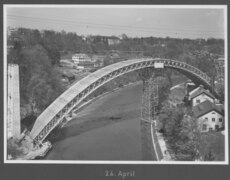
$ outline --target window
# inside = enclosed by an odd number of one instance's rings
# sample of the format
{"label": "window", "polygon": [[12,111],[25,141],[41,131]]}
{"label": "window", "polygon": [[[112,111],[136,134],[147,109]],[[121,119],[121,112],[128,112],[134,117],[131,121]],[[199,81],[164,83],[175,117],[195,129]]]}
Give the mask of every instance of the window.
{"label": "window", "polygon": [[219,118],[219,122],[222,122],[224,120],[221,118]]}
{"label": "window", "polygon": [[215,130],[218,131],[219,129],[219,125],[215,125]]}
{"label": "window", "polygon": [[205,117],[205,120],[208,121],[208,117]]}
{"label": "window", "polygon": [[196,103],[200,103],[200,99],[198,99],[197,98]]}
{"label": "window", "polygon": [[212,122],[215,122],[215,118],[212,118]]}
{"label": "window", "polygon": [[215,112],[212,112],[212,114],[215,114]]}
{"label": "window", "polygon": [[203,124],[202,130],[205,131],[207,130],[207,125],[205,124]]}

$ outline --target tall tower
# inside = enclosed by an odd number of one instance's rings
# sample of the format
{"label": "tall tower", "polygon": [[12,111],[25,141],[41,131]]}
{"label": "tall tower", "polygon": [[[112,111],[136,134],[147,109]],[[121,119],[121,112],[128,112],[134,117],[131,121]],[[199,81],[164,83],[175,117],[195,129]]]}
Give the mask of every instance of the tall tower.
{"label": "tall tower", "polygon": [[141,118],[143,121],[150,122],[150,123],[156,118],[157,108],[159,102],[158,89],[158,79],[154,79],[154,75],[151,76],[153,77],[151,77],[144,82],[143,83],[142,103],[141,112]]}
{"label": "tall tower", "polygon": [[21,133],[20,111],[20,102],[19,83],[19,66],[16,64],[9,64],[8,67],[7,79],[8,84],[7,95],[7,138],[15,137],[19,137]]}
{"label": "tall tower", "polygon": [[141,124],[142,144],[142,156],[143,160],[159,160],[159,158],[157,153],[157,149],[154,141],[156,140],[153,136],[153,127],[155,130],[155,125],[154,121],[156,117],[157,107],[159,101],[158,94],[158,84],[157,80],[153,80],[155,79],[154,77],[153,68],[147,68],[139,71],[139,75],[143,82],[142,102],[141,111]]}

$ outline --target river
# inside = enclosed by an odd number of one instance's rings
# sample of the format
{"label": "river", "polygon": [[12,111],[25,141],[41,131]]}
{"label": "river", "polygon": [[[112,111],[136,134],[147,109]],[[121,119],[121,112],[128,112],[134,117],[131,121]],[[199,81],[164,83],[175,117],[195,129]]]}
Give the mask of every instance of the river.
{"label": "river", "polygon": [[141,144],[140,117],[141,98],[142,90],[142,84],[132,85],[125,87],[112,93],[110,93],[93,102],[80,112],[78,113],[77,117],[68,123],[65,128],[61,130],[61,137],[55,143],[54,141],[52,150],[49,152],[45,158],[47,160],[129,160],[129,161],[142,159]]}

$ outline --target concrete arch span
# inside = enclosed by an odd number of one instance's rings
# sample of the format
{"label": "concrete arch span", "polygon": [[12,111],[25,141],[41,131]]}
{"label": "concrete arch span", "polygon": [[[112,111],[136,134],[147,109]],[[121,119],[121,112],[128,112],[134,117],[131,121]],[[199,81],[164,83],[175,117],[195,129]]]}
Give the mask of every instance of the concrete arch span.
{"label": "concrete arch span", "polygon": [[198,69],[190,65],[183,62],[168,59],[150,58],[143,59],[133,59],[116,63],[105,67],[98,70],[72,85],[72,86],[63,93],[44,110],[36,120],[34,125],[30,133],[30,136],[34,141],[36,143],[42,142],[47,136],[66,116],[88,96],[97,89],[102,86],[106,83],[116,78],[117,77],[130,72],[149,67],[155,67],[160,64],[167,68],[171,68],[179,71],[187,76],[192,79],[195,83],[203,84],[206,88],[211,89],[211,79],[204,73]]}

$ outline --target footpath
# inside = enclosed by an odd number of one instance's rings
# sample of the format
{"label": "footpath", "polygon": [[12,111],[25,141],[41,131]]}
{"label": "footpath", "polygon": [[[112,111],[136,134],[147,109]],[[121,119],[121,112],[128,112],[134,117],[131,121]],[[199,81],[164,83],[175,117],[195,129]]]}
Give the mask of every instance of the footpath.
{"label": "footpath", "polygon": [[[153,134],[153,139],[155,134],[157,141],[155,139],[155,141],[160,148],[161,153],[163,157],[162,157],[161,161],[173,161],[173,159],[169,152],[168,147],[167,149],[167,144],[164,138],[162,133],[159,133],[156,129],[157,126],[155,124],[155,132],[151,133]],[[177,88],[181,88],[179,87],[185,83],[181,83],[179,84],[178,84],[170,88],[171,91]],[[154,142],[154,139],[153,140]]]}
{"label": "footpath", "polygon": [[163,156],[164,157],[160,160],[163,161],[171,161],[173,160],[167,148],[167,146],[163,136],[162,133],[156,132],[156,133],[158,140],[159,145],[161,150],[161,152]]}

